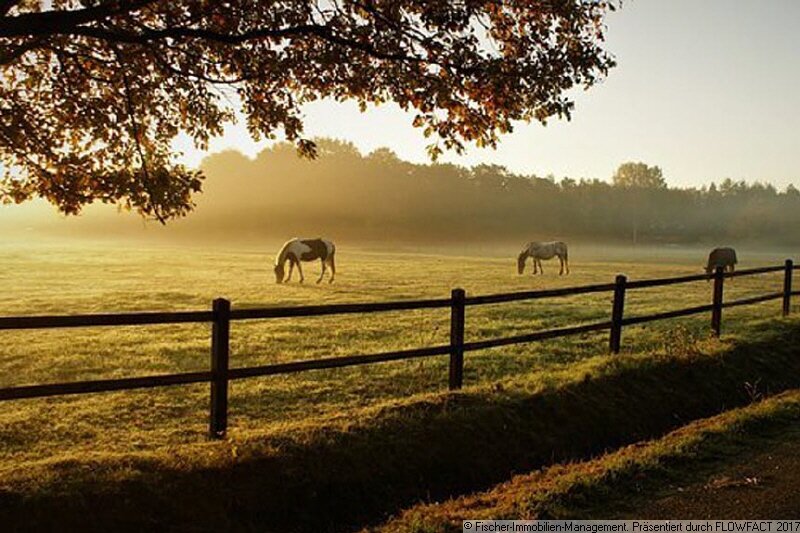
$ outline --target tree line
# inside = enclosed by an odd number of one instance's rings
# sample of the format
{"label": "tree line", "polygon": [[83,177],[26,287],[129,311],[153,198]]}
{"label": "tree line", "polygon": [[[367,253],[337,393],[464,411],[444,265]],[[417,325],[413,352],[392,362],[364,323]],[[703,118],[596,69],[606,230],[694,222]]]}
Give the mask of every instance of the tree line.
{"label": "tree line", "polygon": [[588,238],[619,242],[680,243],[758,241],[787,244],[800,242],[800,191],[792,185],[781,191],[767,183],[726,180],[698,188],[668,187],[659,167],[634,162],[622,164],[611,180],[544,177],[514,173],[502,166],[483,164],[471,168],[450,164],[416,164],[404,161],[384,147],[364,156],[350,143],[329,139],[317,139],[319,157],[312,161],[298,158],[292,145],[278,143],[251,160],[235,150],[212,155],[202,164],[207,180],[195,213],[177,224],[178,229],[202,228],[206,232],[255,237],[262,235],[327,235],[370,240],[390,238],[411,241],[548,239],[553,238]]}

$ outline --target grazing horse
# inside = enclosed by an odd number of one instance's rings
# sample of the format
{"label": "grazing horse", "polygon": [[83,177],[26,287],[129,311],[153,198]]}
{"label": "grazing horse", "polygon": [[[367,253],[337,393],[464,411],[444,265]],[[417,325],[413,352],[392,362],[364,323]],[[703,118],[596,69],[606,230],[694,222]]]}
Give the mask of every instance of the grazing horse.
{"label": "grazing horse", "polygon": [[558,241],[554,242],[534,242],[527,243],[518,257],[518,271],[520,275],[524,272],[526,261],[528,257],[532,258],[534,267],[533,274],[537,274],[537,265],[539,273],[543,274],[543,269],[541,263],[542,259],[548,260],[558,255],[560,262],[560,270],[559,275],[563,275],[566,267],[566,274],[569,274],[568,256],[568,252],[566,243]]}
{"label": "grazing horse", "polygon": [[[314,239],[299,239],[295,238],[286,242],[280,250],[275,262],[274,272],[277,284],[290,281],[294,267],[297,266],[300,277],[300,284],[304,281],[301,265],[301,261],[311,261],[320,259],[322,268],[317,283],[321,283],[326,271],[326,266],[330,267],[331,272],[329,283],[334,282],[335,272],[335,264],[334,260],[335,246],[332,242],[320,238]],[[290,265],[288,275],[284,281],[285,264],[288,259]]]}
{"label": "grazing horse", "polygon": [[705,268],[706,272],[709,276],[714,272],[717,267],[722,267],[724,271],[734,272],[735,266],[737,262],[737,258],[735,250],[729,247],[725,247],[721,248],[716,248],[711,251],[708,258],[707,264]]}

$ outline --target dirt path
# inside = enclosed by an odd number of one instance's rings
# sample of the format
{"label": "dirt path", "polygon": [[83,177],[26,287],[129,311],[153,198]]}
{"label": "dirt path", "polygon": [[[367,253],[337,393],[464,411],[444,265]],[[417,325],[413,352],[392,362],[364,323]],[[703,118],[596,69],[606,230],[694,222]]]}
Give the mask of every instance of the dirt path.
{"label": "dirt path", "polygon": [[759,450],[730,460],[702,481],[684,485],[676,484],[665,489],[655,496],[642,494],[642,498],[634,511],[626,512],[619,518],[667,519],[800,519],[800,429],[793,428]]}

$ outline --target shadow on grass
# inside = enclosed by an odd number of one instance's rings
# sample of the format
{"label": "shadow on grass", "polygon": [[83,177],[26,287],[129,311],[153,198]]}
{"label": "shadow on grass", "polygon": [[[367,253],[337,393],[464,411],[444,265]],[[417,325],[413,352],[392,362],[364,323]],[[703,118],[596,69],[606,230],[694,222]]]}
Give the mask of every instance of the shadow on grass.
{"label": "shadow on grass", "polygon": [[515,474],[559,461],[581,459],[621,445],[663,434],[687,422],[751,402],[755,394],[769,394],[800,386],[800,332],[796,325],[780,322],[751,343],[740,343],[722,354],[679,357],[620,356],[610,360],[597,371],[587,371],[566,384],[534,393],[497,388],[469,390],[386,407],[371,416],[337,426],[311,428],[302,437],[265,435],[171,453],[85,458],[34,465],[28,472],[0,485],[0,521],[6,531],[51,530],[114,531],[347,531],[380,521],[407,505],[484,489]]}

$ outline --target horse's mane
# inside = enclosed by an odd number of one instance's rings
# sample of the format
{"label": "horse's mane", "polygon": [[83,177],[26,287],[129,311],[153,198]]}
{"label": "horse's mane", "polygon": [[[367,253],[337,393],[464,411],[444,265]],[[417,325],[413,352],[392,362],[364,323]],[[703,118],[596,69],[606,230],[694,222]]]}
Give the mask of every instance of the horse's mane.
{"label": "horse's mane", "polygon": [[283,265],[285,261],[288,247],[297,239],[293,238],[285,242],[282,246],[278,254],[275,259],[275,265]]}

